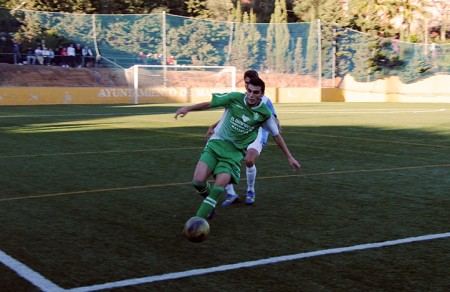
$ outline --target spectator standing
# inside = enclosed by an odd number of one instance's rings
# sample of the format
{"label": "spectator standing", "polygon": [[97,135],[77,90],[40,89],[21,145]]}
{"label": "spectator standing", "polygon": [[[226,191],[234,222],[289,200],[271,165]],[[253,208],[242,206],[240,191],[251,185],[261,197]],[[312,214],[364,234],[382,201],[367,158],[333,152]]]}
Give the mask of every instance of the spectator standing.
{"label": "spectator standing", "polygon": [[14,64],[18,65],[22,65],[22,59],[20,46],[18,42],[17,41],[13,41],[13,58]]}
{"label": "spectator standing", "polygon": [[73,44],[70,44],[67,48],[67,66],[65,67],[75,67],[75,58],[76,54],[75,52],[75,48]]}
{"label": "spectator standing", "polygon": [[63,47],[60,49],[61,65],[62,67],[67,68],[69,67],[68,63],[68,59],[67,48]]}
{"label": "spectator standing", "polygon": [[84,67],[90,66],[93,60],[93,54],[90,48],[86,45],[85,45],[82,50],[83,61]]}
{"label": "spectator standing", "polygon": [[51,48],[49,48],[49,63],[46,65],[50,66],[52,65],[54,60],[55,56],[54,50]]}
{"label": "spectator standing", "polygon": [[75,47],[75,61],[76,65],[78,68],[82,67],[83,64],[82,49],[81,45],[78,42]]}
{"label": "spectator standing", "polygon": [[54,63],[56,66],[60,66],[61,64],[61,49],[64,48],[61,45],[57,46],[54,50]]}

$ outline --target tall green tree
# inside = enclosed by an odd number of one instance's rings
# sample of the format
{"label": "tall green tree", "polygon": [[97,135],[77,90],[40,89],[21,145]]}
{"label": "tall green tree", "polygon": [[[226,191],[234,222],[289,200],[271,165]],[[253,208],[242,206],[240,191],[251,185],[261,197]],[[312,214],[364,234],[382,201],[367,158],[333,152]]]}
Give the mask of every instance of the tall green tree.
{"label": "tall green tree", "polygon": [[235,8],[231,0],[224,0],[220,1],[214,0],[207,0],[206,2],[206,6],[209,12],[211,20],[212,19],[222,21],[231,21],[232,19],[233,12]]}
{"label": "tall green tree", "polygon": [[[321,54],[323,62],[322,67],[325,75],[332,75],[333,63],[337,58],[331,54],[335,51],[332,50],[337,36],[334,32],[337,25],[344,26],[347,24],[345,14],[342,5],[339,1],[331,0],[294,0],[293,5],[294,13],[301,19],[312,23],[310,31],[310,36],[308,42],[308,46],[306,62],[310,72],[314,72],[317,68],[316,63],[318,58],[317,45],[317,41],[318,33],[316,28],[317,22],[320,18],[321,45],[322,49]],[[335,70],[338,66],[334,66]]]}
{"label": "tall green tree", "polygon": [[293,10],[297,17],[303,21],[310,22],[320,19],[324,23],[340,24],[344,24],[345,17],[345,13],[342,5],[339,1],[331,0],[293,0]]}
{"label": "tall green tree", "polygon": [[36,10],[47,11],[58,12],[81,13],[91,13],[95,11],[95,8],[92,6],[91,1],[79,0],[36,0],[34,6]]}
{"label": "tall green tree", "polygon": [[185,3],[187,7],[187,11],[189,15],[197,18],[201,18],[205,19],[210,18],[210,12],[207,8],[207,1],[205,0],[187,0]]}
{"label": "tall green tree", "polygon": [[229,27],[226,23],[209,21],[197,19],[185,19],[182,24],[176,27],[175,26],[170,28],[167,34],[168,51],[178,59],[189,60],[189,63],[196,65],[224,65],[229,36]]}
{"label": "tall green tree", "polygon": [[230,64],[242,70],[245,70],[249,68],[255,68],[257,64],[261,57],[261,52],[259,48],[259,43],[261,40],[261,35],[258,31],[255,23],[254,22],[255,18],[251,13],[244,12],[241,20],[234,24],[235,28],[234,33],[234,37],[232,41],[231,51],[230,58]]}
{"label": "tall green tree", "polygon": [[293,72],[299,75],[304,75],[306,74],[305,61],[303,55],[303,49],[302,38],[298,36],[296,43],[294,54]]}
{"label": "tall green tree", "polygon": [[383,1],[377,0],[349,0],[349,27],[356,30],[374,35],[378,35],[382,31],[386,36],[395,34],[395,30],[392,23],[392,20],[397,13],[397,0],[387,0]]}
{"label": "tall green tree", "polygon": [[286,0],[275,0],[275,8],[270,21],[267,31],[266,63],[267,69],[277,72],[290,72],[292,65],[292,54],[289,50],[290,40],[290,36],[287,21],[287,15]]}

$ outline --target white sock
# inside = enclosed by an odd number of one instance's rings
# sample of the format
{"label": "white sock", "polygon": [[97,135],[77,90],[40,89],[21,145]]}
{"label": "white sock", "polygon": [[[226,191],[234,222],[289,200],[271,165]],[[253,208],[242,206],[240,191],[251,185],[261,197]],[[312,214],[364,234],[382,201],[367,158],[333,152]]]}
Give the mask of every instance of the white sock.
{"label": "white sock", "polygon": [[248,167],[246,168],[247,186],[247,191],[250,191],[255,192],[255,183],[257,170],[255,165],[251,166],[253,167],[248,168]]}
{"label": "white sock", "polygon": [[236,193],[234,189],[233,184],[229,184],[225,187],[226,193],[227,194],[236,195]]}

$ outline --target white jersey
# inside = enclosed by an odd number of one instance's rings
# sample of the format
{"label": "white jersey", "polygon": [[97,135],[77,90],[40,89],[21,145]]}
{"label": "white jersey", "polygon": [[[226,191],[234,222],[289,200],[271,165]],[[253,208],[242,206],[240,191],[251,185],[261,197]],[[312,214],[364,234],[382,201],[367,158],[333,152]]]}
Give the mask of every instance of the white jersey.
{"label": "white jersey", "polygon": [[[257,137],[247,148],[247,150],[251,148],[257,150],[259,154],[260,152],[261,154],[262,149],[266,144],[268,139],[269,133],[261,127],[258,131],[258,133]],[[268,97],[264,95],[261,99],[261,102],[267,105],[271,112],[274,117],[277,117],[274,107],[271,101]]]}

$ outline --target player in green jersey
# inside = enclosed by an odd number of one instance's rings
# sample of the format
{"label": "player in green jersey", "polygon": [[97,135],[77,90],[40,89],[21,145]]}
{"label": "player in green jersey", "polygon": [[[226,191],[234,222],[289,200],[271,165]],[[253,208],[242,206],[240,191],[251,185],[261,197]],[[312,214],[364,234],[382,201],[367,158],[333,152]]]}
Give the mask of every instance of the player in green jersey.
{"label": "player in green jersey", "polygon": [[[176,111],[175,118],[179,116],[184,117],[189,111],[198,111],[216,107],[225,107],[225,110],[213,134],[208,141],[201,155],[194,172],[192,183],[196,190],[204,199],[196,215],[203,218],[207,218],[212,214],[219,199],[225,192],[225,186],[231,182],[237,184],[240,178],[240,163],[244,157],[248,145],[256,139],[260,126],[269,132],[288,160],[290,166],[297,172],[301,167],[298,161],[293,157],[279,132],[278,125],[269,108],[260,99],[264,95],[265,83],[259,78],[252,78],[248,84],[246,93],[235,92],[224,94],[213,94],[211,102],[205,102],[180,108]],[[207,180],[212,174],[215,178],[214,185],[210,186]]]}
{"label": "player in green jersey", "polygon": [[[258,131],[258,136],[248,147],[244,159],[246,168],[247,186],[247,190],[245,198],[245,202],[248,206],[254,204],[256,198],[255,185],[257,170],[255,163],[259,157],[264,147],[266,146],[269,134],[262,127]],[[225,187],[226,192],[226,196],[225,200],[222,204],[222,206],[228,206],[239,201],[240,201],[239,195],[235,192],[233,184],[231,183]],[[247,85],[250,79],[253,78],[259,77],[258,72],[254,70],[246,70],[244,74],[245,89],[247,89]],[[274,107],[269,97],[264,94],[261,98],[261,102],[266,104],[271,111],[273,116],[277,118],[277,115]],[[214,133],[214,129],[218,123],[218,121],[209,127],[205,138],[208,140],[210,136]],[[281,131],[279,120],[277,119],[279,129]]]}

